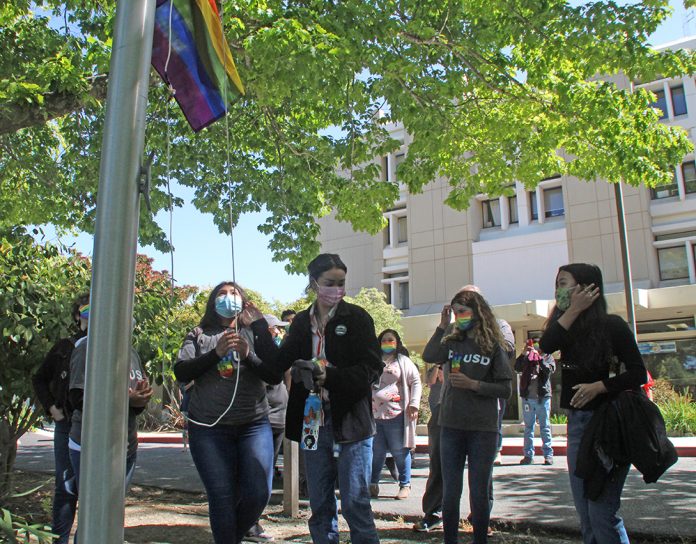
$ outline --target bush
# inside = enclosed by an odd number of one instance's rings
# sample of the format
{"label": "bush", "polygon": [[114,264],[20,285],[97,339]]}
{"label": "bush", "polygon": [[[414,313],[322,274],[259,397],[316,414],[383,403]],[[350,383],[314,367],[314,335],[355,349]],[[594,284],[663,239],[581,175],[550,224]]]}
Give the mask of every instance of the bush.
{"label": "bush", "polygon": [[660,403],[658,405],[663,416],[668,433],[684,435],[696,435],[696,405],[689,394],[680,394],[675,392],[675,395],[667,400]]}
{"label": "bush", "polygon": [[555,414],[551,414],[549,419],[551,424],[567,424],[567,419],[568,421],[567,415],[564,413],[553,413]]}
{"label": "bush", "polygon": [[659,405],[678,400],[681,395],[676,391],[675,391],[670,381],[662,378],[654,379],[654,383],[652,389],[654,402]]}

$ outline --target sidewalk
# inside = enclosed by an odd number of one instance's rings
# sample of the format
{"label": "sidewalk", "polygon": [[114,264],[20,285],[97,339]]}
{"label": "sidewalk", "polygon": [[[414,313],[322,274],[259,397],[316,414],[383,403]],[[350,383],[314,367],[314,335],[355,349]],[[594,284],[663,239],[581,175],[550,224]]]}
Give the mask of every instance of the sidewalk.
{"label": "sidewalk", "polygon": [[[521,447],[521,437],[504,438],[503,464],[494,468],[495,505],[492,513],[493,525],[516,524],[524,528],[539,528],[578,536],[578,524],[569,489],[565,457],[559,453],[564,440],[553,441],[557,446],[554,466],[542,466],[540,457],[535,459],[535,464],[526,466],[519,465],[521,454],[515,454],[515,448]],[[638,471],[631,469],[624,489],[621,512],[633,542],[644,542],[658,536],[681,543],[696,542],[696,457],[683,456],[656,484],[645,485]],[[167,489],[174,489],[203,493],[203,488],[188,451],[183,449],[179,433],[142,433],[134,483]],[[428,456],[418,452],[413,461],[411,496],[405,501],[394,500],[398,486],[383,471],[379,497],[371,504],[377,516],[392,519],[402,518],[408,528],[422,515],[421,500],[428,474]],[[18,469],[39,472],[53,472],[52,432],[41,431],[25,435],[21,440],[16,465]],[[678,448],[696,448],[696,437],[673,439]],[[469,511],[466,483],[461,503],[462,517]],[[282,501],[282,490],[275,490],[272,501]]]}

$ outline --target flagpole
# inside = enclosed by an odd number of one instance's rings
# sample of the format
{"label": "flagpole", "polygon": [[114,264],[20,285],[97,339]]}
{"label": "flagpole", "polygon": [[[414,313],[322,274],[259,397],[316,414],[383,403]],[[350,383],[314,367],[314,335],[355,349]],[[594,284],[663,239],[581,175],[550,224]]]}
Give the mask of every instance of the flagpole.
{"label": "flagpole", "polygon": [[97,205],[88,343],[80,475],[78,536],[80,544],[122,544],[124,539],[125,458],[126,454],[128,401],[127,384],[131,344],[133,304],[139,209],[138,183],[144,142],[145,119],[156,0],[122,0],[116,3],[116,17],[108,87]]}

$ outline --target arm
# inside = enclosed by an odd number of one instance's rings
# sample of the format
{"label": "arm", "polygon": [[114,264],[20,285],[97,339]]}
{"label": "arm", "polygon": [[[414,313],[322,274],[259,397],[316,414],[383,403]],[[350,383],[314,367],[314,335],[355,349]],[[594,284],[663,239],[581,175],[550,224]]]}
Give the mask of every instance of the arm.
{"label": "arm", "polygon": [[426,363],[441,364],[447,361],[448,350],[441,342],[444,335],[444,329],[438,326],[424,349],[422,357]]}
{"label": "arm", "polygon": [[525,350],[515,361],[514,366],[514,370],[519,373],[523,372],[525,366],[528,360],[527,357],[527,351],[525,348]]}
{"label": "arm", "polygon": [[627,324],[620,318],[616,317],[610,320],[610,332],[613,352],[625,366],[625,372],[611,378],[603,380],[604,385],[609,393],[616,393],[628,389],[637,389],[647,382],[647,374],[643,359],[640,353],[634,336]]}
{"label": "arm", "polygon": [[174,371],[176,379],[181,382],[189,382],[201,376],[211,368],[218,364],[221,359],[214,349],[204,354],[197,357],[195,355],[194,339],[187,337],[179,353],[178,359],[174,366]]}
{"label": "arm", "polygon": [[266,370],[273,375],[283,375],[292,365],[294,361],[301,358],[301,345],[302,339],[298,328],[294,322],[293,322],[280,347],[275,344],[268,328],[268,324],[264,318],[251,322],[250,327],[253,333],[254,341],[254,351],[256,355],[256,360],[252,363],[257,367],[266,367]]}
{"label": "arm", "polygon": [[404,357],[405,361],[405,367],[408,373],[407,378],[407,382],[410,392],[410,399],[409,406],[419,409],[422,393],[422,384],[417,366],[408,357]]}
{"label": "arm", "polygon": [[[252,350],[249,350],[249,354],[241,363],[250,370],[260,379],[270,385],[278,385],[282,380],[283,376],[283,372],[275,371],[270,365],[266,365]],[[253,330],[247,329],[242,329],[241,333],[248,344],[256,345],[256,338]]]}
{"label": "arm", "polygon": [[44,359],[39,368],[32,377],[32,384],[37,397],[47,415],[51,414],[50,408],[55,405],[56,400],[53,396],[50,390],[50,385],[57,365],[60,359],[60,351],[59,347],[62,342],[61,340],[53,346]]}

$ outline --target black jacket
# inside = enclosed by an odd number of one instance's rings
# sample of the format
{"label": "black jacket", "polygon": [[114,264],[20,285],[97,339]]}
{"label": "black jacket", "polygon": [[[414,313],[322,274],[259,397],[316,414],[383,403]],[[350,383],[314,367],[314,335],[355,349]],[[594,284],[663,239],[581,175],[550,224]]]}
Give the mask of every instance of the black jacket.
{"label": "black jacket", "polygon": [[[335,442],[344,443],[358,441],[374,435],[376,430],[371,406],[372,386],[379,379],[383,366],[372,319],[362,307],[341,301],[325,328],[325,355],[331,366],[327,366],[324,386],[329,392],[330,406]],[[309,360],[313,359],[310,315],[309,308],[298,313],[293,321],[288,333],[280,348],[274,343],[264,319],[254,322],[251,327],[255,337],[255,351],[260,360],[281,375],[298,359]],[[286,415],[286,437],[299,442],[301,435],[305,402],[309,392],[301,383],[292,383]]]}
{"label": "black jacket", "polygon": [[51,349],[36,372],[32,377],[32,384],[37,397],[44,409],[46,415],[50,415],[50,407],[54,405],[63,411],[66,417],[70,416],[71,408],[68,398],[70,363],[70,358],[76,341],[83,336],[85,332],[81,332],[73,336],[59,340]]}
{"label": "black jacket", "polygon": [[538,388],[537,393],[537,398],[541,399],[551,396],[551,374],[555,373],[556,363],[552,356],[544,354],[539,354],[540,359],[537,361],[531,361],[527,354],[522,353],[516,360],[514,366],[515,371],[522,374],[520,381],[520,397],[524,399],[529,398],[529,386],[532,381],[531,377],[533,373],[537,373],[536,384]]}
{"label": "black jacket", "polygon": [[597,408],[585,430],[581,441],[575,475],[585,480],[585,497],[591,500],[597,500],[602,492],[606,481],[612,477],[612,471],[606,471],[597,451],[599,451],[613,461],[614,467],[632,464],[641,472],[646,483],[656,482],[663,473],[678,460],[675,447],[667,437],[664,420],[658,407],[641,392],[622,391],[612,401],[604,403]]}

